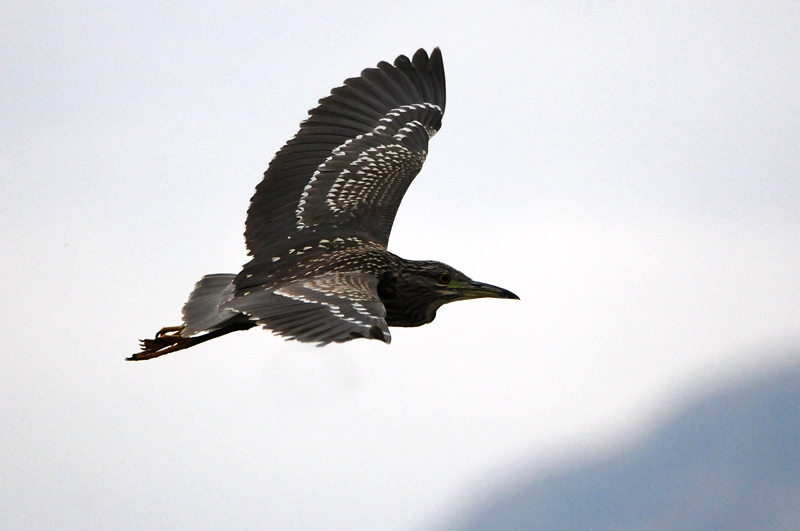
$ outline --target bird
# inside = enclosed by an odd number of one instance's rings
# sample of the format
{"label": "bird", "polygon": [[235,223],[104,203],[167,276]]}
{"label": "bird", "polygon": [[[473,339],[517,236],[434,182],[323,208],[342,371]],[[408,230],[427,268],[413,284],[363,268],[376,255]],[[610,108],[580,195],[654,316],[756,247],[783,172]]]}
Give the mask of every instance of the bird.
{"label": "bird", "polygon": [[506,289],[473,280],[455,268],[440,262],[403,259],[387,250],[390,232],[403,196],[427,158],[429,141],[440,129],[446,102],[445,76],[441,50],[437,47],[429,54],[421,48],[410,58],[400,54],[392,64],[383,61],[331,91],[300,125],[299,132],[277,152],[256,189],[247,212],[244,237],[251,258],[238,274],[206,274],[195,286],[183,308],[183,324],[160,329],[153,339],[140,340],[140,351],[126,359],[145,360],[188,348],[226,334],[261,326],[284,338],[324,345],[362,338],[391,342],[390,327],[417,327],[433,321],[440,306],[455,301],[487,297],[520,299]]}

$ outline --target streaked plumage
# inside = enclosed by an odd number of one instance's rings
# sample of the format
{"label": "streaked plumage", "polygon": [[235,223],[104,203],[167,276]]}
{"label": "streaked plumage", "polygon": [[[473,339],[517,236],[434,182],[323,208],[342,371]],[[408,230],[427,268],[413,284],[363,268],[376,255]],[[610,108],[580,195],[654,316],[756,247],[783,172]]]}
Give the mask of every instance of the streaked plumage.
{"label": "streaked plumage", "polygon": [[429,139],[440,129],[445,107],[445,79],[441,53],[437,47],[430,56],[421,48],[410,60],[401,54],[392,65],[383,61],[337,88],[313,110],[296,135],[276,154],[250,202],[244,235],[251,259],[238,275],[225,274],[209,275],[199,281],[183,309],[183,326],[162,329],[154,339],[142,341],[142,351],[128,359],[147,359],[189,347],[230,332],[261,325],[284,337],[323,345],[362,337],[390,342],[389,326],[418,326],[432,321],[440,305],[456,300],[480,297],[517,298],[507,290],[473,282],[454,268],[437,262],[404,260],[386,250],[391,229],[401,199],[426,159]]}

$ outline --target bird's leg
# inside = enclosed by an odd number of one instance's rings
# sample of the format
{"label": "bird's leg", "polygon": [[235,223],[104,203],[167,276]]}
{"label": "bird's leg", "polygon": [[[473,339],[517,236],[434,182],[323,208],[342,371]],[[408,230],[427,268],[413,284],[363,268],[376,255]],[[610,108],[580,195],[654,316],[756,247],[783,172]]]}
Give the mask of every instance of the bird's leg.
{"label": "bird's leg", "polygon": [[153,339],[141,340],[141,351],[126,359],[130,361],[151,359],[172,352],[185,349],[232,332],[247,330],[258,324],[245,317],[238,317],[231,320],[223,326],[206,333],[189,337],[184,337],[179,334],[184,330],[184,326],[165,327],[160,330]]}

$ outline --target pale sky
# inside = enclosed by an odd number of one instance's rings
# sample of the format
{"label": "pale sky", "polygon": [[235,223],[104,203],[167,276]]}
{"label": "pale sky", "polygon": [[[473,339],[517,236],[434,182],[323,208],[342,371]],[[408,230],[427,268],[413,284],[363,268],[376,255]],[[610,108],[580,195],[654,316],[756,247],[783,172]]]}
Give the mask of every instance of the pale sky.
{"label": "pale sky", "polygon": [[[437,530],[525,470],[549,470],[611,451],[657,428],[666,415],[710,390],[795,361],[800,333],[800,2],[608,2],[554,1],[481,3],[267,2],[212,4],[5,2],[0,9],[0,309],[0,454],[0,519],[8,530],[272,529]],[[443,50],[448,98],[442,131],[431,141],[428,160],[399,209],[389,249],[405,258],[438,260],[520,295],[521,301],[481,300],[445,306],[432,324],[416,329],[394,329],[392,345],[363,340],[321,348],[281,340],[260,329],[239,333],[148,362],[123,361],[160,327],[179,323],[181,306],[202,274],[236,271],[247,259],[242,235],[247,204],[269,161],[319,99],[367,66],[437,45]]]}

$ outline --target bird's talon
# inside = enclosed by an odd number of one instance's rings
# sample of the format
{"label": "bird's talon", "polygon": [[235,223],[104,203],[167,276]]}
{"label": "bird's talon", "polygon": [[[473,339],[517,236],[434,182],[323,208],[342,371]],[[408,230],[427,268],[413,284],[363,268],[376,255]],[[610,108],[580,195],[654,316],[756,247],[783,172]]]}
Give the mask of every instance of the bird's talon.
{"label": "bird's talon", "polygon": [[179,337],[181,332],[183,331],[185,327],[181,325],[182,326],[176,326],[164,327],[155,334],[155,339],[165,336],[172,337]]}

